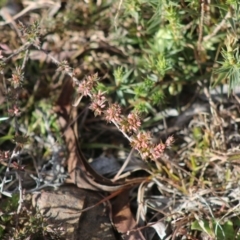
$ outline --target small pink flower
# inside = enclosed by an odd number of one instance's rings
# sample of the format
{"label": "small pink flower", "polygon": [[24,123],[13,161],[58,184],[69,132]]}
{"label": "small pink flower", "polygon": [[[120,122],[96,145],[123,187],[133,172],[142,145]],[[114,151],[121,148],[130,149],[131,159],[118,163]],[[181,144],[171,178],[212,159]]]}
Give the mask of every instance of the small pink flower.
{"label": "small pink flower", "polygon": [[105,96],[103,95],[105,94],[99,91],[96,95],[95,93],[92,98],[94,102],[102,108],[106,107],[105,106],[105,102],[107,101]]}
{"label": "small pink flower", "polygon": [[121,116],[120,118],[121,110],[121,109],[119,105],[117,104],[112,104],[105,112],[105,118],[108,122],[115,121],[116,123],[120,122]]}
{"label": "small pink flower", "polygon": [[15,89],[19,87],[22,83],[24,78],[24,73],[23,75],[21,67],[16,67],[16,69],[14,73],[12,74],[12,78],[8,80],[12,83],[11,84]]}
{"label": "small pink flower", "polygon": [[154,159],[156,159],[160,158],[166,148],[166,145],[162,143],[158,144],[158,145],[154,147],[153,151],[152,155],[153,154]]}
{"label": "small pink flower", "polygon": [[84,96],[85,96],[89,95],[91,90],[92,90],[92,85],[85,80],[83,81],[79,84],[79,85],[77,89],[78,92]]}
{"label": "small pink flower", "polygon": [[100,115],[102,114],[104,109],[106,105],[106,103],[105,105],[106,100],[105,96],[100,91],[96,94],[93,94],[92,97],[92,102],[89,108],[94,111],[95,116],[96,115]]}
{"label": "small pink flower", "polygon": [[123,132],[136,132],[138,131],[140,126],[141,126],[141,123],[139,117],[136,113],[130,113],[127,117],[126,119],[126,117],[122,117],[120,124],[120,127]]}
{"label": "small pink flower", "polygon": [[77,90],[79,93],[85,96],[89,95],[90,97],[91,92],[96,84],[97,79],[98,81],[98,77],[97,72],[96,74],[89,76],[87,76],[87,78],[81,82],[79,84]]}
{"label": "small pink flower", "polygon": [[92,104],[91,102],[91,105],[89,107],[94,113],[95,116],[100,115],[102,114],[102,110],[100,106],[99,108],[99,105],[93,102]]}
{"label": "small pink flower", "polygon": [[139,132],[137,135],[132,138],[132,143],[131,143],[133,147],[139,150],[148,149],[150,145],[151,139],[150,133],[148,132]]}
{"label": "small pink flower", "polygon": [[141,122],[138,115],[135,113],[130,113],[127,118],[129,124],[129,128],[128,131],[131,131],[136,132],[139,128],[141,126]]}

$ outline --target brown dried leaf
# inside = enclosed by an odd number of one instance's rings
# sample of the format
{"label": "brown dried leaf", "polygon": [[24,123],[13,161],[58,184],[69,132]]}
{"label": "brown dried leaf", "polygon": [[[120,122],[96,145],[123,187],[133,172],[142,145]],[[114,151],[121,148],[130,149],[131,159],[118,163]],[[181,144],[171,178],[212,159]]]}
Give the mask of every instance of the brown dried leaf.
{"label": "brown dried leaf", "polygon": [[118,232],[122,234],[122,237],[126,240],[136,240],[134,239],[142,240],[146,240],[141,232],[142,231],[135,229],[137,228],[137,224],[133,216],[129,206],[128,191],[127,189],[126,191],[124,191],[116,197],[112,206],[112,219],[115,226]]}

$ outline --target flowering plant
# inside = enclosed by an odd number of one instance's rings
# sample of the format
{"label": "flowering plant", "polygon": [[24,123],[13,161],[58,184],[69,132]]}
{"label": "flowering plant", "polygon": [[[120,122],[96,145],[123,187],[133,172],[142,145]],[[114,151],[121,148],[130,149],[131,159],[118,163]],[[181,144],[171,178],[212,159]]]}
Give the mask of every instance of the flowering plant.
{"label": "flowering plant", "polygon": [[116,103],[110,104],[107,99],[104,92],[97,90],[98,76],[99,75],[95,74],[87,77],[81,82],[75,82],[76,87],[79,97],[78,103],[83,96],[89,96],[92,101],[89,108],[93,111],[95,116],[102,116],[106,121],[114,124],[123,134],[129,141],[132,147],[136,149],[140,154],[143,159],[158,160],[166,148],[171,146],[174,140],[173,136],[168,137],[165,143],[154,144],[151,136],[150,132],[145,132],[140,129],[141,125],[140,116],[136,111],[130,113],[126,116],[122,115],[122,111],[120,105]]}

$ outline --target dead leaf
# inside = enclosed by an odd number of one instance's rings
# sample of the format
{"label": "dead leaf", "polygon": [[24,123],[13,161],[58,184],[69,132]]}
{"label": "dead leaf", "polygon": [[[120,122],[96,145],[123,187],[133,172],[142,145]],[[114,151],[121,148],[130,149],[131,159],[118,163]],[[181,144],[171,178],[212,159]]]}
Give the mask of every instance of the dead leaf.
{"label": "dead leaf", "polygon": [[135,239],[141,240],[145,240],[144,236],[143,235],[140,230],[137,230],[137,224],[133,216],[129,206],[129,198],[128,189],[117,196],[112,205],[112,220],[118,232],[121,233],[124,240],[137,240]]}
{"label": "dead leaf", "polygon": [[160,239],[165,239],[163,238],[167,235],[166,230],[166,226],[163,222],[159,221],[158,222],[151,224],[153,223],[149,223],[150,227],[154,228],[158,235]]}

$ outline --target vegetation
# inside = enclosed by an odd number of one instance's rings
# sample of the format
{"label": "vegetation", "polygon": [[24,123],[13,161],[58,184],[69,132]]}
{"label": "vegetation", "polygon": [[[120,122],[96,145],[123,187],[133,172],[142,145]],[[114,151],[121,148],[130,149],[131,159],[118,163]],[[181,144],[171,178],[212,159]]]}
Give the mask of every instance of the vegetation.
{"label": "vegetation", "polygon": [[[150,239],[148,230],[152,227],[157,231],[151,239],[232,239],[240,239],[239,231],[240,227],[239,186],[239,109],[240,104],[238,87],[240,76],[239,39],[240,15],[240,4],[235,0],[190,1],[126,0],[78,1],[72,0],[56,3],[38,0],[34,2],[24,1],[0,1],[0,5],[3,6],[0,36],[0,85],[1,92],[0,99],[1,122],[0,149],[0,179],[1,205],[5,204],[0,213],[0,238],[12,239],[32,239],[36,236],[49,237],[56,239],[61,237],[61,229],[53,229],[37,211],[28,206],[25,193],[36,191],[48,186],[54,187],[61,186],[68,177],[66,166],[63,171],[53,172],[56,165],[65,166],[60,159],[67,159],[66,148],[56,106],[70,97],[73,101],[65,103],[73,109],[69,113],[69,125],[74,123],[81,141],[81,148],[86,158],[95,158],[101,155],[118,157],[123,150],[126,160],[121,169],[106,176],[115,181],[138,179],[139,175],[145,179],[132,192],[131,203],[139,228],[146,229],[146,239]],[[144,162],[144,167],[140,164],[134,167],[140,171],[130,170],[126,167],[132,157]],[[65,83],[72,80],[73,91],[64,90]],[[54,179],[43,178],[49,172],[56,174]],[[11,10],[15,10],[18,5],[20,9],[11,15]],[[68,97],[64,98],[58,97],[65,92]],[[29,211],[34,217],[28,219]],[[34,7],[37,2],[39,9]]]}

